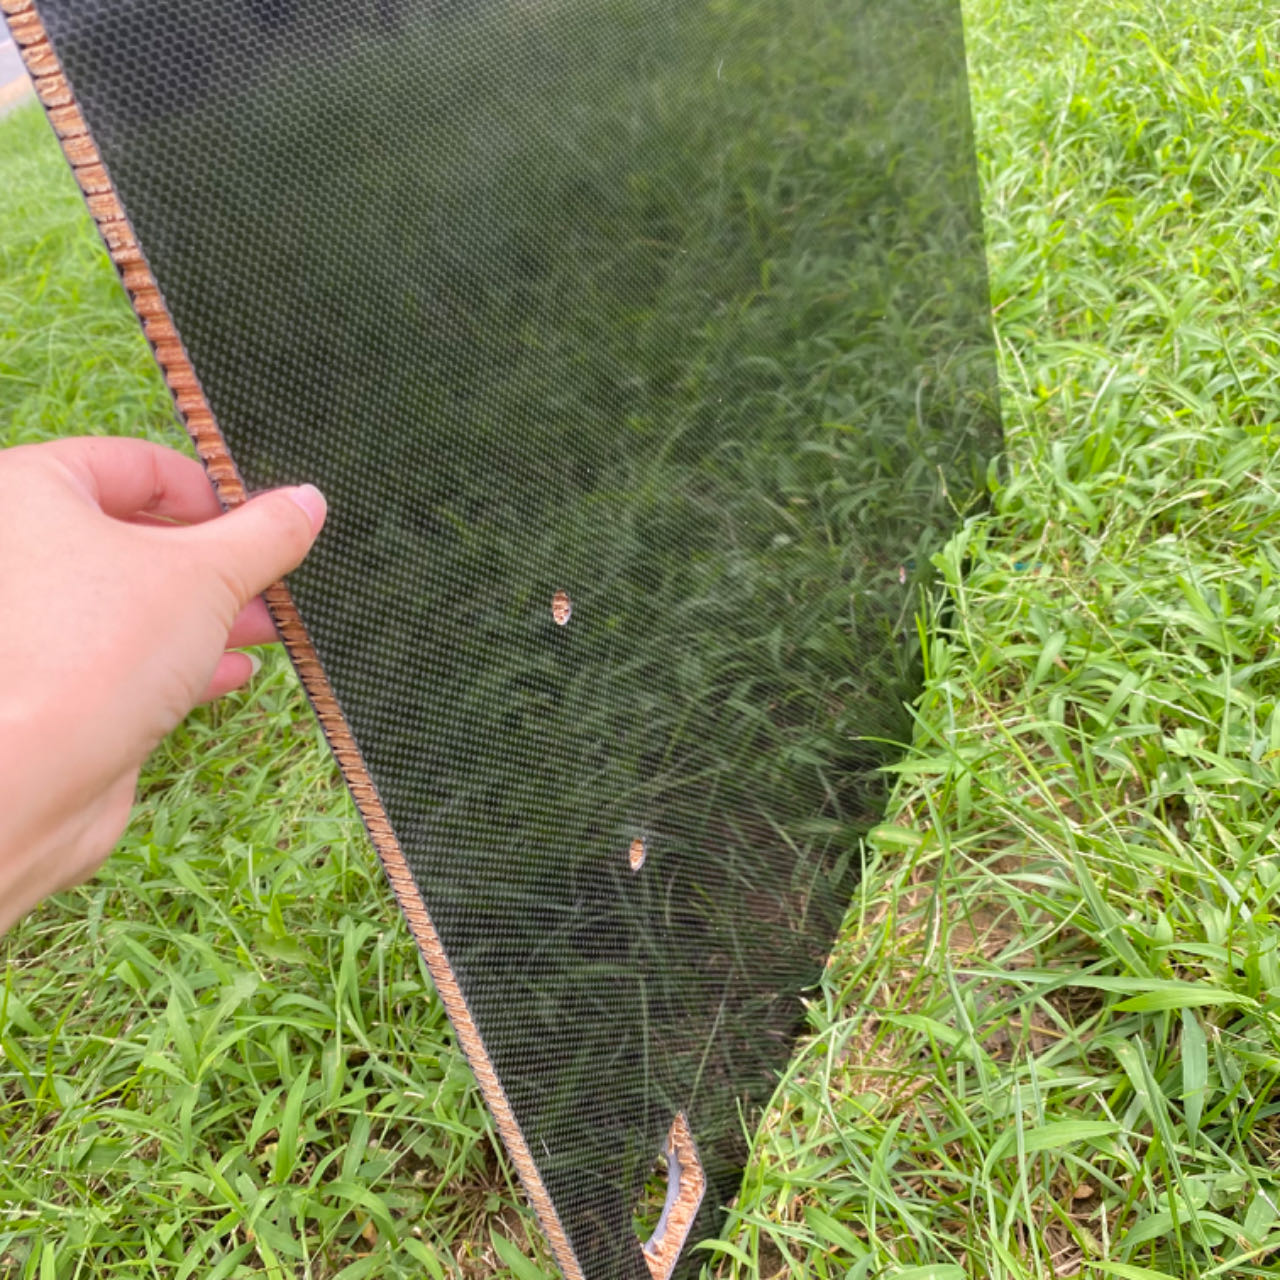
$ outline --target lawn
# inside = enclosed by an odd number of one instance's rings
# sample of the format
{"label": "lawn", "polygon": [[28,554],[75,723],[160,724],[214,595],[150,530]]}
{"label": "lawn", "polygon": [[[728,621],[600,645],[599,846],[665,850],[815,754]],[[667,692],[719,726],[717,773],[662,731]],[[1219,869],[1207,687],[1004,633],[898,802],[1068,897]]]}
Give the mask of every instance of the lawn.
{"label": "lawn", "polygon": [[[1270,530],[1280,515],[1274,427],[1280,408],[1280,19],[1260,0],[1173,0],[1169,3],[965,0],[1009,462],[989,516],[970,522],[937,559],[940,582],[926,646],[926,684],[890,812],[869,842],[867,873],[810,1014],[810,1031],[762,1126],[729,1235],[707,1249],[716,1274],[905,1280],[1252,1277],[1280,1275],[1280,983],[1273,900],[1280,887],[1275,787],[1280,750],[1280,560]],[[38,911],[7,938],[0,1018],[0,1276],[550,1276],[549,1263],[354,813],[286,663],[275,657],[247,693],[195,714],[149,763],[131,830],[101,877]],[[0,123],[0,444],[101,430],[179,441],[166,395],[41,117],[28,107]]]}

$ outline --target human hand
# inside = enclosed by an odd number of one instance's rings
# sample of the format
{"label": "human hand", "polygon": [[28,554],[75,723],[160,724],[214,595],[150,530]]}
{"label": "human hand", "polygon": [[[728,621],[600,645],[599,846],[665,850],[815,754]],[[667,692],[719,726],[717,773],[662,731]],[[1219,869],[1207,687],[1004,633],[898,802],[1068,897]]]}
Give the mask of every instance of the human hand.
{"label": "human hand", "polygon": [[0,450],[0,934],[42,897],[92,876],[117,841],[128,819],[140,766],[154,747],[197,704],[244,684],[255,669],[250,656],[228,650],[277,639],[260,592],[303,560],[325,520],[325,499],[311,486],[269,492],[224,515],[200,464],[171,450],[134,439],[86,438]]}

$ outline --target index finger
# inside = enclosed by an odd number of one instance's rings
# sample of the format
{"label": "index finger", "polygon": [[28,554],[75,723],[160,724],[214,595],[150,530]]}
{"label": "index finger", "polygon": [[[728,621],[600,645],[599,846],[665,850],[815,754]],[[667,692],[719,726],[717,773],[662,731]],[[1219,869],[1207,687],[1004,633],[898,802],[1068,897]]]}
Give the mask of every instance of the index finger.
{"label": "index finger", "polygon": [[38,447],[48,450],[104,513],[119,520],[146,515],[189,524],[202,522],[220,515],[223,509],[200,463],[172,449],[143,440],[129,438],[89,437],[52,442]]}

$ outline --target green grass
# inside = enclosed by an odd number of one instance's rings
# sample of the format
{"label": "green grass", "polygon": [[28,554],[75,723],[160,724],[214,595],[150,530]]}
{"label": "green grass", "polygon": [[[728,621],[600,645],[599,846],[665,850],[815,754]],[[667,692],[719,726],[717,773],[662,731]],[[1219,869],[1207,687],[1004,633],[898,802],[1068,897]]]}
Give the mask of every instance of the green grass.
{"label": "green grass", "polygon": [[[1277,958],[1280,559],[1271,531],[1280,511],[1273,425],[1280,409],[1280,20],[1259,0],[966,3],[1010,462],[990,517],[970,524],[938,560],[951,610],[933,623],[914,745],[849,922],[812,1008],[812,1031],[762,1129],[731,1232],[708,1255],[720,1274],[867,1278],[1244,1277],[1280,1275],[1280,962]],[[503,1276],[520,1250],[543,1258],[476,1095],[290,672],[277,659],[247,694],[194,715],[149,765],[135,822],[101,878],[38,911],[8,938],[0,1031],[0,1275]],[[28,110],[0,127],[0,443],[93,430],[174,434],[166,400],[43,124]]]}

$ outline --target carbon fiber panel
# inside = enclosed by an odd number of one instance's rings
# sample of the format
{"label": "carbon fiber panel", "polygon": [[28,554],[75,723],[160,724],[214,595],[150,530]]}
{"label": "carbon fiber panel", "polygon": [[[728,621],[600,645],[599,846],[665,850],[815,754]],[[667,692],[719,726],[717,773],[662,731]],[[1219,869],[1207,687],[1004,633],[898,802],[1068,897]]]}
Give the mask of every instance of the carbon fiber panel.
{"label": "carbon fiber panel", "polygon": [[[787,1058],[858,874],[858,840],[883,803],[879,775],[917,685],[916,589],[931,552],[980,493],[999,435],[961,29],[956,0],[433,0],[3,0],[32,72],[203,455],[228,502],[250,489],[312,480],[330,497],[329,528],[273,607],[560,1263],[569,1275],[634,1280],[693,1270],[681,1215],[692,1220],[689,1243],[719,1231],[738,1185],[748,1132]],[[688,1177],[646,1257],[631,1218],[645,1179],[677,1116],[671,1168],[705,1172],[700,1199]]]}

